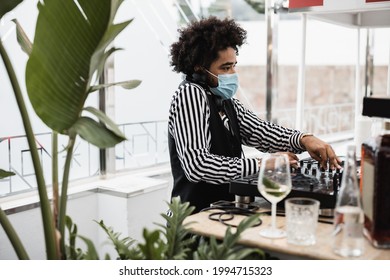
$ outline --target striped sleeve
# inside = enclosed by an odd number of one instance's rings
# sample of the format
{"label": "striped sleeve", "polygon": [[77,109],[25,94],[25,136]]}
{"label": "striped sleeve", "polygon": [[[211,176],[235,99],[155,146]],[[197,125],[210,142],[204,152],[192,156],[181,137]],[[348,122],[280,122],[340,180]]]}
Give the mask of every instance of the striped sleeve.
{"label": "striped sleeve", "polygon": [[262,152],[266,152],[273,153],[271,152],[289,151],[295,153],[300,153],[304,151],[304,149],[300,144],[300,138],[303,132],[274,124],[270,122],[262,120],[256,116],[253,112],[245,108],[237,99],[233,99],[233,103],[235,107],[240,125],[240,133],[243,144],[257,149]]}
{"label": "striped sleeve", "polygon": [[212,154],[210,153],[211,143],[211,134],[209,124],[210,112],[208,104],[207,93],[201,88],[194,84],[188,83],[183,85],[176,91],[172,100],[169,115],[169,132],[175,140],[178,157],[180,161],[185,174],[188,179],[193,182],[205,181],[209,183],[216,184],[227,183],[232,180],[255,173],[258,169],[258,167],[256,159],[246,159],[234,157],[229,157]]}

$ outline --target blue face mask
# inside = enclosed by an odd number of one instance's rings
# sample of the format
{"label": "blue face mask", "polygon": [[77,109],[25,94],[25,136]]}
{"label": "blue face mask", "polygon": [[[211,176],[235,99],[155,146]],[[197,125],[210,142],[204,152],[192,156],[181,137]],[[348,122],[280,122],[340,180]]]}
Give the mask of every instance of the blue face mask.
{"label": "blue face mask", "polygon": [[212,75],[218,79],[218,86],[216,87],[210,88],[211,92],[225,100],[227,99],[231,99],[235,94],[238,88],[238,77],[237,73],[231,74],[225,74],[219,75],[217,76],[207,70],[206,70],[208,73]]}

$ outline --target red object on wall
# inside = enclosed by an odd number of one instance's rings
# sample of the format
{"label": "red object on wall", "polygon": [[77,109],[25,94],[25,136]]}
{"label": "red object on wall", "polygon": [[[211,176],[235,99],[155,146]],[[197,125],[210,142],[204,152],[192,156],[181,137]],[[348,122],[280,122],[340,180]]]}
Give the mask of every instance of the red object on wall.
{"label": "red object on wall", "polygon": [[366,3],[375,2],[390,2],[390,0],[366,0]]}
{"label": "red object on wall", "polygon": [[[323,0],[290,0],[289,3],[289,8],[301,8],[315,6],[323,6]],[[370,0],[365,0],[368,1]],[[385,0],[388,1],[390,0]]]}

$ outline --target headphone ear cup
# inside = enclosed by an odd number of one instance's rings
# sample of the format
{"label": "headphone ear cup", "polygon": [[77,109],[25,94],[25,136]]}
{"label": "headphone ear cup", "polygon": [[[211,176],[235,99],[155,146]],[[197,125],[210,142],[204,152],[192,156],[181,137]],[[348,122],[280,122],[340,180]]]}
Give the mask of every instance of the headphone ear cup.
{"label": "headphone ear cup", "polygon": [[205,73],[203,72],[196,72],[192,74],[192,77],[195,82],[198,82],[204,84],[207,82],[207,77]]}

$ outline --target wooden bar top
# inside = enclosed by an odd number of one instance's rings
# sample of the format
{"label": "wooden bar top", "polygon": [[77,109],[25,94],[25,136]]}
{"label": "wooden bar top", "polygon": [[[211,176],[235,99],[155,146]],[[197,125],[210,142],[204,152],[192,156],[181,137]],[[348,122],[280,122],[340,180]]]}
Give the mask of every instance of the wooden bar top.
{"label": "wooden bar top", "polygon": [[[333,253],[332,248],[332,240],[331,233],[333,229],[332,224],[324,223],[319,222],[316,235],[316,244],[307,246],[294,245],[287,243],[286,238],[276,239],[268,239],[259,235],[259,230],[270,225],[272,218],[268,215],[261,215],[262,223],[260,226],[250,228],[244,231],[241,236],[240,244],[252,247],[256,247],[269,252],[272,257],[272,252],[288,256],[292,259],[322,259],[327,260],[346,259]],[[190,216],[185,219],[184,224],[189,228],[192,233],[203,236],[214,236],[218,239],[223,239],[227,226],[217,221],[209,220],[210,211],[205,211]],[[365,249],[363,255],[359,257],[349,259],[376,260],[390,260],[390,249],[380,249],[374,248],[365,238]],[[277,227],[284,228],[285,223],[285,217],[281,216],[277,216]],[[230,224],[237,224],[246,216],[240,216],[236,215],[234,219],[228,222]],[[232,226],[232,231],[236,230]]]}

